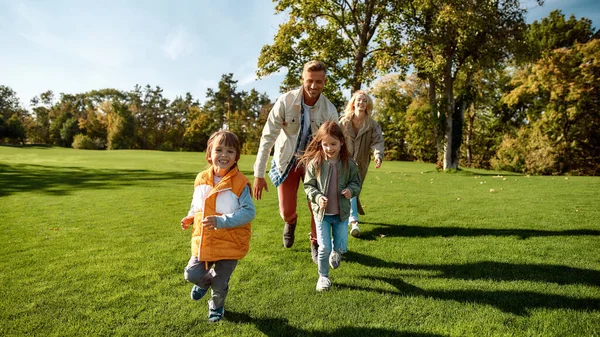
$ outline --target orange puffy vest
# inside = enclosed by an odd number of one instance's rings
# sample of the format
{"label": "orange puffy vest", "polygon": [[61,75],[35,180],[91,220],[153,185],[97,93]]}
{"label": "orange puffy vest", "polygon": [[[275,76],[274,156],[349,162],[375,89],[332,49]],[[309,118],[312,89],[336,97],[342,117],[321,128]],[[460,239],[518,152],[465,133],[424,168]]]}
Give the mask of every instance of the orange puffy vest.
{"label": "orange puffy vest", "polygon": [[211,187],[205,199],[203,211],[199,211],[194,214],[194,221],[191,245],[191,251],[192,255],[197,257],[199,261],[205,261],[210,262],[222,260],[238,260],[244,257],[248,253],[251,234],[251,223],[232,228],[210,229],[205,229],[201,222],[205,216],[216,215],[222,215],[216,212],[216,207],[217,195],[220,193],[233,193],[239,198],[241,194],[246,186],[251,187],[248,180],[235,166],[229,171],[215,187],[212,179],[214,174],[212,168],[199,173],[196,178],[194,186],[203,185]]}

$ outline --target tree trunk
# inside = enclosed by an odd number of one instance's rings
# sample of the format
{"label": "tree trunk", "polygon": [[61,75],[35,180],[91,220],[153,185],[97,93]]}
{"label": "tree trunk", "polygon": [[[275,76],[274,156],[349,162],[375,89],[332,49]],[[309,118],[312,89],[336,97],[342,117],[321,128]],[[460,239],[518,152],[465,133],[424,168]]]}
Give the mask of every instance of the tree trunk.
{"label": "tree trunk", "polygon": [[445,114],[446,118],[445,136],[443,170],[458,169],[458,161],[453,161],[453,118],[455,110],[455,102],[453,90],[452,65],[452,55],[450,54],[446,63],[444,78],[444,90],[446,98]]}
{"label": "tree trunk", "polygon": [[466,139],[467,153],[467,164],[470,168],[472,165],[472,146],[471,142],[472,138],[473,128],[475,117],[475,104],[472,104],[471,109],[471,113],[468,114]]}
{"label": "tree trunk", "polygon": [[438,124],[440,120],[439,112],[437,108],[436,91],[437,87],[435,82],[433,78],[429,76],[429,101],[431,112],[432,119],[435,121],[434,133],[436,148],[436,163],[440,163],[441,159],[440,155],[442,152],[442,145],[441,138],[439,133],[440,127]]}

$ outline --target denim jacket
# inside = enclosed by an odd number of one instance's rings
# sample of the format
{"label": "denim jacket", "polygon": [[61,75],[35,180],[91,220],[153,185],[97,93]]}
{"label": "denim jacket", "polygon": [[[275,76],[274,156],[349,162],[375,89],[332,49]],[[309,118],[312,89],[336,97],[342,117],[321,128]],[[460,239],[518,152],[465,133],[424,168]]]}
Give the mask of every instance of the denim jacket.
{"label": "denim jacket", "polygon": [[[320,196],[326,196],[329,186],[332,168],[330,162],[325,160],[321,165],[319,174],[317,177],[314,162],[309,163],[305,174],[304,185],[304,189],[311,206],[316,221],[322,222],[324,215],[324,209],[320,208],[319,203]],[[360,193],[361,187],[361,181],[358,166],[351,158],[346,169],[340,159],[336,164],[338,173],[338,195],[340,214],[340,221],[348,220],[350,213],[350,200],[340,193],[346,188],[350,189],[352,196],[356,196]]]}
{"label": "denim jacket", "polygon": [[[303,95],[303,90],[301,88],[284,93],[279,97],[270,111],[263,129],[254,167],[254,177],[265,178],[266,168],[271,149],[274,148],[273,163],[280,176],[283,176],[286,169],[294,158],[296,146],[299,138]],[[316,133],[319,127],[326,121],[338,121],[338,113],[334,105],[322,94],[310,111],[310,122],[311,134]]]}

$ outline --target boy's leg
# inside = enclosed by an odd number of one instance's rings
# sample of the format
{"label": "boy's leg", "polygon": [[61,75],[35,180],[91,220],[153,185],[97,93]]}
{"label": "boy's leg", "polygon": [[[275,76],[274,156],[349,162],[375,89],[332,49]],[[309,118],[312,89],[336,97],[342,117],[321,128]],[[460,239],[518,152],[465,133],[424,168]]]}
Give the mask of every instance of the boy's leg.
{"label": "boy's leg", "polygon": [[184,270],[184,278],[188,281],[204,289],[210,287],[213,277],[210,272],[210,268],[213,263],[209,263],[207,269],[206,263],[200,261],[194,256],[192,256]]}
{"label": "boy's leg", "polygon": [[220,308],[224,306],[224,302],[228,292],[228,286],[231,275],[237,266],[238,260],[222,260],[215,262],[214,273],[215,274],[212,280],[211,294],[212,296],[209,302],[209,309],[216,309]]}

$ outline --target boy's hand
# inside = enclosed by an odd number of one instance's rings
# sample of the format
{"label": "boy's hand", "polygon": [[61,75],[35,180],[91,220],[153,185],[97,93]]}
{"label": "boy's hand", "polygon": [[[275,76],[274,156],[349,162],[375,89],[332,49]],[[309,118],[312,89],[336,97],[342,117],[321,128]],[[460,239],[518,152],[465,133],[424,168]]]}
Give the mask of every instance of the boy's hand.
{"label": "boy's hand", "polygon": [[382,163],[381,159],[378,158],[374,160],[375,162],[375,168],[377,169],[381,167],[381,163]]}
{"label": "boy's hand", "polygon": [[347,198],[347,199],[351,199],[352,195],[351,191],[347,188],[343,190],[342,190],[341,194]]}
{"label": "boy's hand", "polygon": [[186,230],[192,224],[194,220],[194,216],[187,216],[182,219],[180,223],[181,225],[182,230]]}
{"label": "boy's hand", "polygon": [[319,205],[321,209],[323,209],[327,206],[328,200],[326,197],[322,196],[319,199]]}
{"label": "boy's hand", "polygon": [[218,229],[216,228],[217,224],[217,220],[215,216],[206,216],[202,221],[202,225],[208,229]]}

